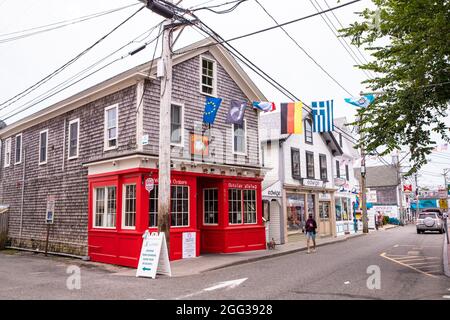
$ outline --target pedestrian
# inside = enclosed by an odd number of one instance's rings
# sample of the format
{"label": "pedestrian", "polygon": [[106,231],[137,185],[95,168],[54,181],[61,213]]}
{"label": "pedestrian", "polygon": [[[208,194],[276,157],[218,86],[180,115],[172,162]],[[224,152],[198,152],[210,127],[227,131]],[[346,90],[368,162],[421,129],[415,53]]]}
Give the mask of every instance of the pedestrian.
{"label": "pedestrian", "polygon": [[382,229],[383,225],[383,219],[384,217],[382,213],[380,212],[378,217],[379,223],[379,227],[381,227]]}
{"label": "pedestrian", "polygon": [[314,241],[313,242],[313,250],[311,251],[315,252],[316,250],[316,244],[315,240],[317,225],[316,221],[313,219],[313,215],[309,213],[309,217],[307,221],[306,222],[306,227],[305,225],[307,240],[307,253],[310,253],[310,240]]}

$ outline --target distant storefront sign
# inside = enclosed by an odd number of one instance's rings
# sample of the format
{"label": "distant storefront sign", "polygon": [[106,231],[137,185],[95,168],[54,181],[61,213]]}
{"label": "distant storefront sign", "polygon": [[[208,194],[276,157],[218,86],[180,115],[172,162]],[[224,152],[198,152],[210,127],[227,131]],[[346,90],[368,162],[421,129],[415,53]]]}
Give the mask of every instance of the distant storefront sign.
{"label": "distant storefront sign", "polygon": [[367,202],[373,203],[377,203],[377,194],[376,190],[371,190],[369,189],[367,193]]}
{"label": "distant storefront sign", "polygon": [[381,212],[383,215],[388,216],[392,218],[399,218],[399,213],[398,206],[375,206],[375,204],[372,208],[373,211],[377,212]]}
{"label": "distant storefront sign", "polygon": [[303,179],[303,184],[304,186],[315,187],[322,187],[324,183],[322,180],[308,179]]}
{"label": "distant storefront sign", "polygon": [[346,179],[342,178],[340,178],[336,177],[335,179],[334,177],[334,182],[335,186],[344,186],[346,183]]}

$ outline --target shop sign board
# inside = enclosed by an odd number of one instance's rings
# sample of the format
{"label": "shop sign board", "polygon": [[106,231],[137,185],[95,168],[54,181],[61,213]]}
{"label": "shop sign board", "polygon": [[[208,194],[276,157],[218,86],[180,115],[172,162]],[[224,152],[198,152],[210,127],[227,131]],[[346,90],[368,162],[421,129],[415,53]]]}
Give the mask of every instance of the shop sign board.
{"label": "shop sign board", "polygon": [[319,201],[330,201],[331,199],[331,194],[329,193],[319,193]]}
{"label": "shop sign board", "polygon": [[439,202],[439,207],[442,209],[448,209],[448,204],[447,199],[440,199]]}
{"label": "shop sign board", "polygon": [[393,218],[399,218],[399,213],[398,206],[378,205],[380,206],[373,206],[372,208],[375,213],[380,212],[384,215]]}
{"label": "shop sign board", "polygon": [[281,183],[282,182],[278,181],[277,182],[268,187],[269,188],[264,189],[262,193],[263,197],[272,197],[281,198],[282,194],[282,188]]}
{"label": "shop sign board", "polygon": [[443,189],[441,189],[437,192],[439,192],[439,199],[447,199],[447,190]]}
{"label": "shop sign board", "polygon": [[188,258],[192,258],[196,257],[196,232],[183,232],[182,253],[182,257],[183,259]]}
{"label": "shop sign board", "polygon": [[367,196],[367,202],[373,203],[377,203],[377,194],[376,190],[372,190],[368,189]]}
{"label": "shop sign board", "polygon": [[308,179],[303,179],[303,184],[304,186],[315,187],[322,187],[324,183],[322,180]]}
{"label": "shop sign board", "polygon": [[334,182],[335,186],[336,186],[340,187],[345,185],[346,183],[346,179],[338,177],[336,177],[335,179],[334,177]]}
{"label": "shop sign board", "polygon": [[138,267],[136,273],[136,277],[150,277],[154,279],[156,278],[156,274],[163,274],[171,276],[171,271],[167,246],[165,235],[163,232],[159,233],[155,232],[151,233],[147,230],[146,230],[143,236],[143,241]]}
{"label": "shop sign board", "polygon": [[49,196],[47,197],[46,216],[46,223],[49,224],[53,224],[54,220],[55,206],[55,196]]}

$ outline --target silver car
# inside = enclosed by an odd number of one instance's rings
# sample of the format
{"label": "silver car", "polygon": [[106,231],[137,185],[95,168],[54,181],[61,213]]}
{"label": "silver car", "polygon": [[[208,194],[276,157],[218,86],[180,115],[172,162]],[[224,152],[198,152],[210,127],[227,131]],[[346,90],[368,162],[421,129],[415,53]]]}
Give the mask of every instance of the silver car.
{"label": "silver car", "polygon": [[430,211],[428,212],[422,212],[420,213],[416,223],[417,233],[422,233],[426,231],[438,231],[442,234],[444,231],[444,221],[439,217],[441,216],[437,213],[439,212]]}

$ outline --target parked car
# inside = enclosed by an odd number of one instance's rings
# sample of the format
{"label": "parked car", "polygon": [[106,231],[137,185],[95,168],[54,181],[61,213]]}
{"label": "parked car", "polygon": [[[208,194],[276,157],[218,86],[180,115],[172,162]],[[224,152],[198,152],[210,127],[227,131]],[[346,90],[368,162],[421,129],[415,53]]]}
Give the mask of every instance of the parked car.
{"label": "parked car", "polygon": [[442,234],[445,230],[444,226],[444,222],[442,219],[443,216],[441,211],[438,209],[424,209],[419,215],[416,224],[417,233],[422,233],[426,231],[438,231]]}

